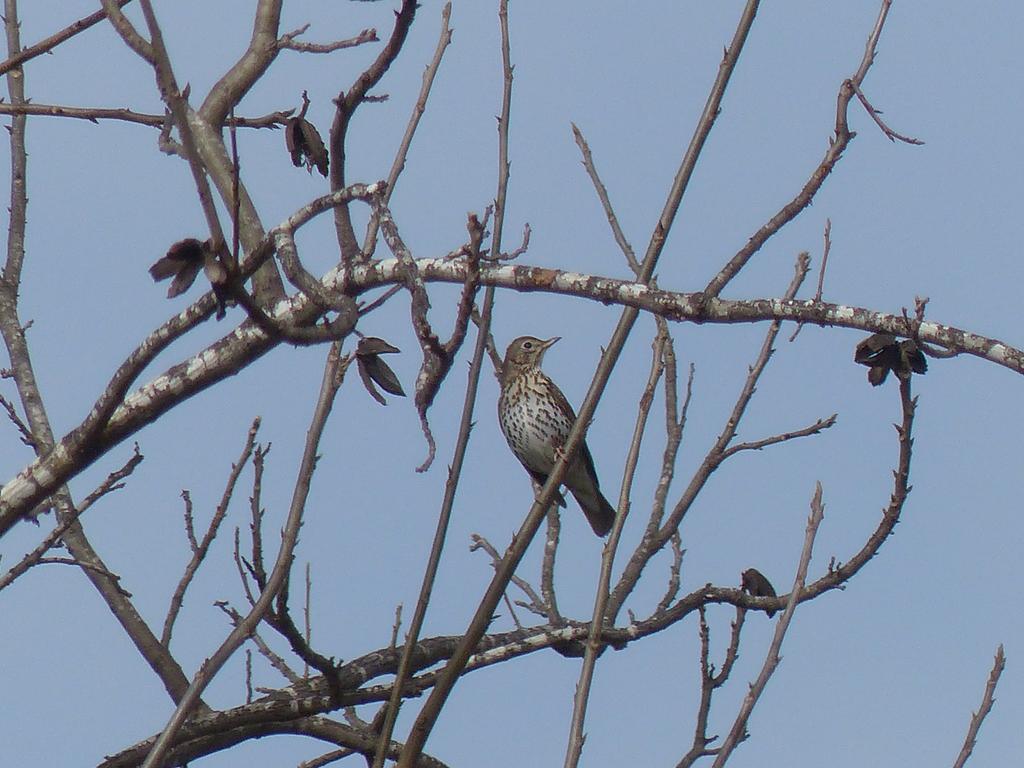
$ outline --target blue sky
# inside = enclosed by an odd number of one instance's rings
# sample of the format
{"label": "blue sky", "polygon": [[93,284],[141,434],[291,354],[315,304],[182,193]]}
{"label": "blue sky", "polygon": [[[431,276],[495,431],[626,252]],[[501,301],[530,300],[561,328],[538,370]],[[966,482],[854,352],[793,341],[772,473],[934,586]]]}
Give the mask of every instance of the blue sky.
{"label": "blue sky", "polygon": [[[797,611],[777,670],[731,765],[866,764],[947,764],[955,758],[1000,642],[1009,661],[971,764],[1000,764],[1024,750],[1018,560],[1021,542],[1019,381],[1011,371],[964,357],[937,361],[914,383],[919,400],[911,494],[896,533],[844,592],[831,592]],[[1014,3],[895,2],[864,91],[894,129],[926,141],[920,148],[890,143],[856,104],[850,110],[857,137],[811,207],[766,246],[724,294],[731,299],[781,295],[802,249],[819,265],[824,221],[833,221],[824,299],[893,313],[928,295],[928,318],[1019,345],[1021,181],[1019,36],[1024,10]],[[534,233],[523,262],[624,278],[628,274],[574,145],[569,122],[583,129],[633,248],[644,249],[743,4],[513,2],[510,14],[515,68],[507,247],[528,221]],[[175,240],[205,231],[187,165],[157,152],[156,131],[136,125],[33,118],[29,121],[28,252],[21,299],[41,388],[56,432],[63,434],[85,415],[116,366],[146,334],[200,292],[168,302],[145,270]],[[899,410],[895,384],[872,389],[852,357],[859,332],[806,327],[791,345],[787,327],[740,430],[741,441],[798,428],[838,411],[838,424],[821,436],[739,456],[718,471],[683,525],[683,593],[707,583],[737,585],[741,570],[756,565],[782,590],[792,583],[814,482],[823,483],[826,512],[810,576],[857,551],[889,501]],[[657,270],[660,287],[696,291],[803,184],[831,137],[838,88],[860,63],[877,2],[764,4]],[[440,503],[465,385],[467,350],[459,358],[431,413],[439,455],[429,474],[414,473],[426,452],[411,401],[378,407],[350,375],[324,437],[297,558],[313,564],[314,643],[323,652],[346,660],[387,644],[397,603],[412,611]],[[263,417],[260,441],[272,442],[263,489],[270,535],[283,521],[325,351],[282,347],[135,436],[146,459],[126,488],[89,512],[85,524],[95,544],[156,629],[188,555],[178,493],[190,489],[199,521],[209,518],[254,416]],[[87,765],[160,729],[171,712],[168,697],[79,572],[53,564],[36,569],[0,595],[0,685],[7,693],[1,739],[20,764]],[[495,193],[501,80],[496,3],[455,1],[453,38],[391,209],[415,256],[440,256],[465,241],[465,213],[483,210]],[[696,616],[599,662],[588,720],[584,765],[673,764],[688,750],[699,692]],[[459,684],[426,749],[451,765],[553,764],[563,756],[579,663],[546,652],[470,675]],[[497,384],[486,371],[446,552],[423,635],[460,634],[492,575],[489,561],[467,549],[473,531],[503,547],[531,505],[530,485],[496,427]],[[162,111],[151,71],[101,25],[26,66],[26,92],[35,102]],[[696,366],[693,403],[677,468],[676,497],[720,430],[764,337],[765,326],[673,326],[678,357]],[[619,312],[597,304],[506,291],[498,295],[494,332],[500,347],[519,334],[564,337],[547,355],[546,370],[579,405]],[[424,1],[406,49],[378,89],[391,100],[361,107],[349,139],[350,181],[385,177],[437,38],[441,4]],[[247,44],[251,2],[156,3],[179,78],[198,100]],[[377,53],[373,45],[322,57],[285,52],[241,105],[247,116],[293,107],[308,89],[311,119],[326,137],[335,97]],[[172,648],[191,673],[228,631],[214,600],[244,603],[231,558],[231,528],[247,526],[247,471],[223,532],[186,601]],[[588,438],[607,496],[616,496],[655,323],[641,317],[598,409]],[[241,131],[242,174],[268,228],[326,189],[326,181],[291,167],[280,131]],[[573,504],[565,513],[557,582],[564,614],[589,618],[602,548]],[[349,37],[368,25],[390,31],[392,3],[313,2],[286,6],[283,31],[311,22],[307,40]],[[752,612],[732,681],[716,699],[709,732],[724,735],[770,641],[774,623]],[[403,295],[359,325],[404,350],[388,359],[410,392],[420,359]],[[275,736],[205,760],[203,765],[294,764],[323,751],[313,742]],[[622,552],[637,544],[663,451],[658,397],[639,472]],[[38,1],[21,7],[25,45],[94,10],[95,3]],[[170,347],[142,377],[141,384],[223,335],[243,318],[237,309]],[[325,216],[299,235],[304,261],[318,275],[337,262],[332,224]],[[208,690],[210,704],[228,707],[243,697],[240,655]],[[126,442],[70,484],[79,499],[131,454]],[[10,426],[0,436],[0,476],[12,478],[31,458]],[[628,605],[643,616],[660,598],[668,568],[663,558]],[[35,545],[44,530],[23,524],[0,542],[4,566]],[[458,288],[431,286],[432,320],[446,334]],[[721,663],[733,609],[711,608],[713,655]],[[536,582],[539,548],[533,547],[519,573]],[[269,668],[259,666],[258,685],[282,685]],[[413,700],[399,722],[400,739],[420,703]],[[495,629],[512,626],[504,608]],[[816,270],[800,295],[812,296]]]}

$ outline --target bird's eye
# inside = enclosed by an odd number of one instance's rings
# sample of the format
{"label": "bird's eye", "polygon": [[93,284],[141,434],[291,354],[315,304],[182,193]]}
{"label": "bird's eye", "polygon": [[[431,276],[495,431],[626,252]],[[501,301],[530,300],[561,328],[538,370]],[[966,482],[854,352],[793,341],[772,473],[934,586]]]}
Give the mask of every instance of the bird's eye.
{"label": "bird's eye", "polygon": [[529,341],[524,341],[522,345],[524,349],[528,350],[533,348],[533,343]]}

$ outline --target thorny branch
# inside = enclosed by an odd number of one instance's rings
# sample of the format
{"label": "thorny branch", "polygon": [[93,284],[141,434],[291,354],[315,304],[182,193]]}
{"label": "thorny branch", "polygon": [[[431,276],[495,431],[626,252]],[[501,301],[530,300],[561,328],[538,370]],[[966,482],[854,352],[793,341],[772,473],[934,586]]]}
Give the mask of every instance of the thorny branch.
{"label": "thorny branch", "polygon": [[239,459],[232,465],[224,492],[201,541],[196,540],[191,522],[191,508],[186,498],[186,519],[188,536],[191,550],[191,557],[179,582],[172,596],[164,624],[161,640],[162,645],[169,648],[174,624],[183,602],[186,590],[203,562],[226,514],[239,477],[252,452],[261,420],[257,417],[251,425]]}
{"label": "thorny branch", "polygon": [[614,525],[603,552],[601,567],[591,620],[591,631],[587,641],[584,659],[574,697],[573,712],[564,764],[566,768],[575,768],[579,763],[582,753],[584,738],[583,730],[588,702],[597,658],[603,647],[600,639],[601,629],[605,622],[612,568],[624,525],[630,508],[630,496],[639,460],[641,444],[646,430],[655,391],[664,371],[664,347],[667,341],[667,330],[662,326],[658,330],[652,343],[652,358],[648,379],[639,399],[639,406],[633,435],[629,445]]}
{"label": "thorny branch", "polygon": [[17,578],[40,561],[43,556],[58,543],[67,530],[78,521],[82,514],[98,500],[109,493],[124,487],[124,480],[131,475],[144,458],[136,444],[131,458],[119,469],[111,473],[98,488],[88,495],[77,507],[72,514],[67,516],[29,553],[0,578],[0,591],[8,586]]}
{"label": "thorny branch", "polygon": [[245,617],[195,675],[171,718],[147,755],[143,768],[155,768],[162,765],[166,752],[172,745],[178,731],[191,714],[203,691],[224,664],[256,628],[267,612],[286,580],[292,564],[292,557],[312,479],[320,437],[343,377],[343,369],[337,345],[332,345],[329,351],[319,397],[308,433],[288,515],[276,561],[259,598]]}
{"label": "thorny branch", "polygon": [[984,691],[982,702],[977,712],[973,714],[963,746],[954,764],[954,768],[963,768],[973,751],[981,725],[994,704],[994,693],[1001,675],[1005,667],[1005,657],[1002,643],[997,648],[992,669]]}
{"label": "thorny branch", "polygon": [[[721,433],[695,472],[682,496],[667,517],[663,518],[669,477],[660,484],[656,498],[658,502],[652,512],[646,535],[634,552],[609,600],[609,616],[613,618],[618,614],[626,597],[632,592],[642,572],[653,556],[663,548],[680,524],[713,473],[728,457],[745,448],[760,447],[756,444],[731,445],[743,417],[756,389],[756,384],[774,353],[774,343],[782,324],[775,320],[769,327],[757,359],[750,369],[740,393]],[[792,300],[808,274],[809,262],[807,254],[800,254],[796,263],[793,277],[785,293],[785,300]],[[765,445],[795,437],[813,434],[832,425],[834,418],[819,421],[806,429],[767,439]],[[663,465],[663,479],[670,458],[674,461],[675,452],[678,448],[678,438],[673,438],[667,448]],[[674,416],[669,416],[669,435],[676,431]],[[674,397],[666,403],[674,407]]]}
{"label": "thorny branch", "polygon": [[780,649],[805,584],[815,538],[824,515],[824,506],[822,502],[822,487],[818,482],[811,503],[811,514],[808,519],[804,543],[793,586],[783,615],[776,626],[774,636],[761,671],[758,677],[748,690],[732,727],[718,751],[712,768],[722,768],[737,745],[746,738],[747,731],[746,726],[753,709],[778,665]]}
{"label": "thorny branch", "polygon": [[[55,47],[70,38],[104,20],[108,16],[105,9],[93,13],[74,22],[70,25],[37,43],[10,55],[7,59],[0,63],[0,75],[5,74],[11,70],[42,54],[51,52]],[[132,0],[115,0],[117,8],[122,8]]]}
{"label": "thorny branch", "polygon": [[708,284],[704,291],[706,297],[717,297],[727,285],[772,236],[792,220],[811,203],[855,135],[848,127],[848,106],[855,92],[861,86],[874,59],[879,40],[892,0],[883,0],[875,26],[867,42],[863,58],[855,74],[841,85],[838,96],[834,133],[824,157],[798,194],[763,225]]}

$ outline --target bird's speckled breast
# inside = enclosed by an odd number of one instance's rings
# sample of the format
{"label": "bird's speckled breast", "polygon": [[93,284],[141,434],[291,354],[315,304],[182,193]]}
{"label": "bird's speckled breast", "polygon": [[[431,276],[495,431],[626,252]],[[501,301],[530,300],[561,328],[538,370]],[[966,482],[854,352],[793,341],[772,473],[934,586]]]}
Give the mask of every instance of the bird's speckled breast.
{"label": "bird's speckled breast", "polygon": [[499,400],[499,421],[509,445],[519,460],[534,471],[545,473],[550,471],[555,461],[555,449],[564,443],[572,425],[568,418],[555,405],[556,401],[550,393],[551,381],[538,370],[523,373],[512,380]]}

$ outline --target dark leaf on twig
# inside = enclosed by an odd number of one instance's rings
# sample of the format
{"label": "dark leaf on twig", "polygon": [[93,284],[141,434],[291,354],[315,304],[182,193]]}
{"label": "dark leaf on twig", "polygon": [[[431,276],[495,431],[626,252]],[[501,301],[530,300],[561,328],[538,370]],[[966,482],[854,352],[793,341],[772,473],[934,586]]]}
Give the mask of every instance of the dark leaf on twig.
{"label": "dark leaf on twig", "polygon": [[364,337],[359,343],[356,350],[357,366],[361,378],[367,390],[375,400],[384,405],[388,404],[385,399],[377,390],[376,386],[391,394],[404,397],[405,393],[394,371],[378,356],[382,354],[395,353],[401,351],[381,338],[373,337]]}
{"label": "dark leaf on twig", "polygon": [[890,369],[886,366],[878,366],[869,368],[868,375],[868,379],[872,386],[880,386],[886,379]]}
{"label": "dark leaf on twig", "polygon": [[314,126],[302,117],[294,117],[288,120],[285,130],[286,143],[294,166],[301,167],[304,163],[310,173],[314,165],[325,178],[328,174],[328,167],[329,163],[327,151],[321,137]]}
{"label": "dark leaf on twig", "polygon": [[[741,574],[741,584],[742,588],[754,597],[777,597],[776,593],[773,587],[766,577],[759,571],[753,568],[749,568]],[[772,618],[776,613],[775,609],[766,611],[768,617]]]}
{"label": "dark leaf on twig", "polygon": [[892,368],[898,358],[898,352],[896,348],[896,338],[892,334],[882,333],[876,333],[858,343],[855,351],[854,362],[872,367],[882,365]]}
{"label": "dark leaf on twig", "polygon": [[911,339],[900,342],[901,363],[904,369],[908,369],[914,373],[923,374],[927,372],[927,360],[915,341]]}
{"label": "dark leaf on twig", "polygon": [[898,342],[893,334],[877,333],[860,342],[855,349],[854,361],[869,367],[868,380],[874,386],[878,386],[886,380],[889,370],[894,372],[903,379],[913,373],[924,374],[927,370],[927,360],[915,340],[909,339]]}
{"label": "dark leaf on twig", "polygon": [[167,292],[167,298],[177,297],[191,286],[203,265],[208,251],[207,244],[194,238],[187,238],[173,244],[165,255],[150,267],[149,271],[154,281],[161,281],[170,277],[175,276]]}
{"label": "dark leaf on twig", "polygon": [[219,260],[214,257],[211,253],[204,263],[204,272],[212,287],[217,303],[216,319],[220,320],[226,316],[226,307],[231,297],[229,282],[229,273],[227,267]]}

